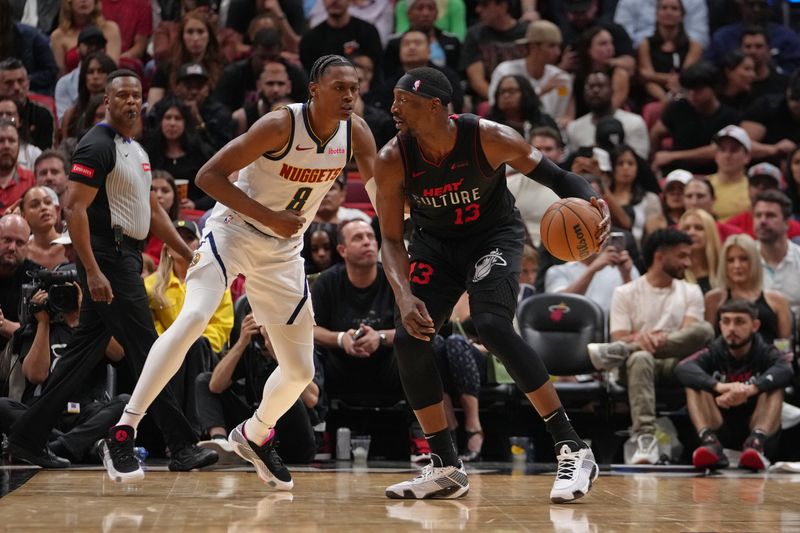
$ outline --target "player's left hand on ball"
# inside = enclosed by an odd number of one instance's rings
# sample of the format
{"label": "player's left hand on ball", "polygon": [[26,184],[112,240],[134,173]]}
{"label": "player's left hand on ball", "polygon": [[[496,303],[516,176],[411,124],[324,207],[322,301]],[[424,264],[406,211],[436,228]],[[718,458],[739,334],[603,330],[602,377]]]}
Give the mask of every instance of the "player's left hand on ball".
{"label": "player's left hand on ball", "polygon": [[593,206],[599,210],[602,216],[602,219],[598,225],[598,229],[595,238],[598,243],[600,248],[602,248],[606,241],[610,232],[610,212],[607,202],[601,198],[592,197],[591,202]]}

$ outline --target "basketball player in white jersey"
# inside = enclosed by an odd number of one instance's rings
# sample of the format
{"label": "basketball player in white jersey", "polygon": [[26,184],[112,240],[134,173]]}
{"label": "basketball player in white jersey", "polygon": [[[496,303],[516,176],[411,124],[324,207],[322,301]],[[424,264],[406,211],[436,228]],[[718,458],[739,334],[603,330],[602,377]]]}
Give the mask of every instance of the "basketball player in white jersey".
{"label": "basketball player in white jersey", "polygon": [[[122,482],[141,479],[145,475],[134,455],[134,434],[137,426],[149,406],[179,368],[191,343],[202,334],[225,290],[240,272],[247,277],[247,294],[257,322],[265,326],[280,364],[266,382],[261,403],[253,416],[234,429],[228,439],[237,453],[255,466],[260,479],[276,489],[291,490],[293,479],[274,448],[276,420],[291,407],[314,376],[313,351],[313,313],[301,255],[303,233],[313,219],[319,204],[348,160],[354,154],[361,176],[371,178],[376,151],[374,139],[364,120],[352,113],[360,90],[356,70],[345,57],[332,55],[320,57],[311,69],[309,88],[311,98],[307,104],[292,104],[271,112],[257,121],[246,133],[227,144],[200,169],[195,182],[218,202],[206,224],[202,241],[187,274],[186,300],[177,319],[152,347],[138,383],[117,426],[112,427],[102,449],[104,464],[111,479]],[[231,184],[226,177],[241,168],[237,183]]]}

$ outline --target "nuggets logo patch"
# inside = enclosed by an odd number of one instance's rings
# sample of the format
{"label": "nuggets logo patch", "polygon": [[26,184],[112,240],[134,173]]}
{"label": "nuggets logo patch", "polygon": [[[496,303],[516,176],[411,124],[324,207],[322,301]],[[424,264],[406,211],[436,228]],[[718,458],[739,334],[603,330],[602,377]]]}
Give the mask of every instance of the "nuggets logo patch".
{"label": "nuggets logo patch", "polygon": [[200,260],[202,255],[200,251],[196,251],[191,261],[189,266],[192,267],[196,265]]}
{"label": "nuggets logo patch", "polygon": [[502,253],[499,249],[495,249],[488,254],[483,256],[476,262],[474,274],[472,282],[474,283],[482,280],[488,276],[495,264],[502,266],[507,266],[506,260],[502,257]]}

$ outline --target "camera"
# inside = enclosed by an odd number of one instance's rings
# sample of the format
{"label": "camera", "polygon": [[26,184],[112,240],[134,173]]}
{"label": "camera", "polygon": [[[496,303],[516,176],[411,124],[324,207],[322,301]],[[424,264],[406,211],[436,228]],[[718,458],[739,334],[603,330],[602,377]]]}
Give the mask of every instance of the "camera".
{"label": "camera", "polygon": [[[64,313],[71,312],[78,309],[78,289],[70,283],[79,281],[75,264],[68,264],[51,271],[46,269],[26,272],[33,282],[22,285],[22,295],[19,312],[20,322],[25,323],[35,320],[33,315],[45,309],[52,319]],[[32,297],[39,290],[47,291],[47,301],[43,304],[38,304],[31,301]]]}

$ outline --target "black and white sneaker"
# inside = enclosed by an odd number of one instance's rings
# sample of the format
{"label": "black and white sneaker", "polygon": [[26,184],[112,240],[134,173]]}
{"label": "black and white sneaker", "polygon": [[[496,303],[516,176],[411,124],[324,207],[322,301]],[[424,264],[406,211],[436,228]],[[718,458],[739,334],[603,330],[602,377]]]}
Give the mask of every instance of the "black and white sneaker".
{"label": "black and white sneaker", "polygon": [[432,461],[422,469],[421,474],[413,479],[392,485],[386,488],[385,493],[388,498],[397,499],[453,499],[461,497],[467,494],[469,490],[468,478],[462,462],[460,460],[458,466],[447,466],[435,467],[433,461],[439,457],[432,453]]}
{"label": "black and white sneaker", "polygon": [[204,448],[193,443],[184,446],[174,451],[170,450],[171,452],[170,460],[168,467],[170,471],[179,471],[186,472],[212,465],[218,462],[219,458],[217,452],[213,450]]}
{"label": "black and white sneaker", "polygon": [[275,440],[274,436],[264,446],[259,446],[247,439],[244,435],[244,421],[230,432],[228,440],[236,453],[243,459],[253,464],[260,479],[270,486],[279,490],[290,490],[294,487],[291,474],[274,448]]}
{"label": "black and white sneaker", "polygon": [[134,453],[135,431],[131,426],[119,425],[110,428],[106,439],[101,442],[98,452],[110,479],[116,482],[122,483],[138,481],[144,479],[144,472]]}
{"label": "black and white sneaker", "polygon": [[583,497],[588,493],[599,474],[599,470],[590,447],[580,448],[578,444],[573,441],[563,441],[556,444],[556,450],[558,464],[556,478],[549,497],[553,503],[567,503]]}

